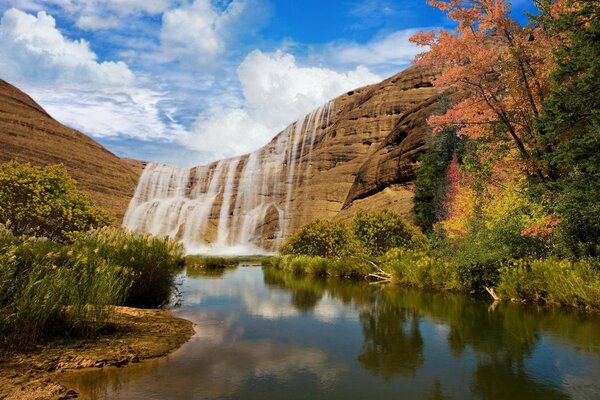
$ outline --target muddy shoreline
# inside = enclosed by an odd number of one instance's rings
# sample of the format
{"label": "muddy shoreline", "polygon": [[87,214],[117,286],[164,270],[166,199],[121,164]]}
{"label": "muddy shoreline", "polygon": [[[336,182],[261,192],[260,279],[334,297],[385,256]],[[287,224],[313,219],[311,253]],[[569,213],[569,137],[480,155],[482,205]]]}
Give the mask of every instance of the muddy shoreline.
{"label": "muddy shoreline", "polygon": [[79,393],[59,383],[60,376],[73,370],[80,370],[86,368],[101,368],[107,366],[120,367],[143,360],[165,356],[189,340],[194,333],[192,322],[173,316],[169,310],[153,309],[148,310],[123,307],[115,307],[115,311],[107,331],[95,338],[80,340],[58,340],[46,343],[28,351],[10,352],[0,356],[0,400],[29,399],[52,400],[77,398]]}

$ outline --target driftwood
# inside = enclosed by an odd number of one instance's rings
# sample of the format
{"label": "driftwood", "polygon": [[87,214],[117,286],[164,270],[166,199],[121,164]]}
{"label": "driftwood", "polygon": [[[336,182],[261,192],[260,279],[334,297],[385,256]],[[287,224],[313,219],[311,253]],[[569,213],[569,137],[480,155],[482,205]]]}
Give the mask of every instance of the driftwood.
{"label": "driftwood", "polygon": [[502,300],[500,296],[499,296],[495,293],[494,289],[486,286],[487,287],[484,287],[487,292],[488,292],[495,302],[498,302]]}
{"label": "driftwood", "polygon": [[388,273],[382,269],[375,263],[369,260],[365,260],[366,262],[370,264],[375,268],[376,272],[367,275],[367,277],[377,279],[377,282],[373,282],[376,284],[389,283],[392,279],[392,275]]}

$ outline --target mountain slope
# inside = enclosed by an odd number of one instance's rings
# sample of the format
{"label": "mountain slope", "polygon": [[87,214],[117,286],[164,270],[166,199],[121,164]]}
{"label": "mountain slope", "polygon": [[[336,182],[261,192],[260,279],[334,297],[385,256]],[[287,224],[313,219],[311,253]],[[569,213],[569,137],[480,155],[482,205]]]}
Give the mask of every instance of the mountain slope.
{"label": "mountain slope", "polygon": [[24,92],[0,79],[0,163],[16,160],[42,166],[60,163],[64,164],[70,174],[77,182],[78,188],[90,194],[97,204],[113,214],[121,221],[135,188],[139,175],[128,164],[93,140],[80,132],[65,126],[52,118],[49,114]]}

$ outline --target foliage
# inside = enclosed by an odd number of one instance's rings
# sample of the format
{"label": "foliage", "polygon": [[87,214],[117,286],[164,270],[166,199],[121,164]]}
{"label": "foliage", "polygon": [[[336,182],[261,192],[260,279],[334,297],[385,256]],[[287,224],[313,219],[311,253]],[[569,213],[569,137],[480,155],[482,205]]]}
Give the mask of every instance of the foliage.
{"label": "foliage", "polygon": [[110,224],[112,220],[106,212],[96,207],[88,196],[75,189],[75,181],[69,177],[65,168],[61,165],[50,166],[43,168],[15,162],[10,162],[0,166],[0,222],[11,229],[15,235],[24,235],[44,237],[57,241],[66,241],[69,234],[75,232],[82,232],[91,228],[100,227]]}
{"label": "foliage", "polygon": [[433,288],[447,290],[460,290],[464,289],[457,269],[452,263],[434,256],[423,250],[415,250],[400,248],[396,248],[387,252],[383,258],[382,268],[393,276],[393,281],[399,284],[423,288]]}
{"label": "foliage", "polygon": [[[538,147],[534,123],[540,112],[543,100],[549,92],[549,81],[548,76],[554,65],[554,58],[550,55],[559,40],[552,35],[548,35],[541,27],[531,26],[523,27],[510,18],[510,5],[507,1],[491,0],[430,0],[429,4],[445,12],[448,17],[459,24],[454,32],[442,30],[416,34],[411,40],[419,45],[428,46],[430,50],[417,56],[417,63],[430,66],[442,72],[434,84],[443,87],[450,87],[465,95],[463,99],[453,106],[443,115],[430,117],[429,122],[435,131],[450,127],[458,128],[458,134],[475,139],[484,138],[492,144],[496,142],[501,146],[508,139],[521,158],[520,171],[528,175],[535,175],[540,180],[545,180],[548,174],[541,166],[541,151]],[[494,152],[496,145],[489,148]]]}
{"label": "foliage", "polygon": [[416,171],[414,195],[414,205],[416,217],[414,222],[425,232],[430,232],[435,223],[444,219],[446,215],[445,203],[448,183],[447,174],[449,166],[457,147],[457,138],[454,130],[450,129],[444,129],[432,139],[429,150],[423,156],[420,161],[420,165]]}
{"label": "foliage", "polygon": [[129,306],[140,307],[156,307],[168,302],[174,283],[175,275],[180,271],[184,262],[183,249],[182,245],[167,237],[158,238],[148,234],[133,233],[125,230],[109,227],[105,227],[78,235],[73,245],[75,252],[86,254],[91,258],[99,258],[108,261],[112,264],[121,266],[134,274],[135,279],[124,304]]}
{"label": "foliage", "polygon": [[72,249],[46,240],[33,238],[17,238],[5,230],[0,230],[0,340],[4,345],[25,346],[33,344],[44,338],[60,335],[64,336],[73,335],[90,337],[106,324],[110,310],[108,306],[122,303],[135,277],[128,270],[99,258],[91,258]]}
{"label": "foliage", "polygon": [[354,236],[362,245],[367,253],[372,256],[380,256],[390,249],[398,247],[413,248],[423,247],[426,243],[426,239],[419,229],[409,224],[398,214],[386,209],[379,211],[370,211],[358,210],[352,221],[352,231]]}
{"label": "foliage", "polygon": [[560,221],[561,238],[568,252],[575,256],[600,256],[600,160],[600,6],[598,2],[574,1],[565,4],[570,7],[559,10],[553,2],[545,1],[542,14],[538,18],[539,23],[548,33],[562,38],[561,43],[555,53],[557,67],[552,74],[552,92],[545,102],[537,127],[541,138],[539,147],[553,150],[546,152],[544,160],[549,170],[553,171],[557,180],[546,184],[545,188],[556,201],[556,213]]}
{"label": "foliage", "polygon": [[512,262],[504,266],[500,271],[500,278],[497,288],[498,294],[506,298],[519,300],[536,301],[573,306],[584,306],[596,308],[600,308],[600,274],[591,262],[586,260],[575,261],[561,260],[553,258],[529,261],[521,260]]}
{"label": "foliage", "polygon": [[280,251],[284,255],[290,255],[335,258],[350,254],[357,249],[356,243],[347,227],[341,222],[330,222],[320,219],[316,219],[302,227],[285,242]]}

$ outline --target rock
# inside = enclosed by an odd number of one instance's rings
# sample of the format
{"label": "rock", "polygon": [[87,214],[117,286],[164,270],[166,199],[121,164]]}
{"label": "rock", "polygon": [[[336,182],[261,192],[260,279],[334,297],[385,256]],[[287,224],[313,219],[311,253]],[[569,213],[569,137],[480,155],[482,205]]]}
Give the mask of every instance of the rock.
{"label": "rock", "polygon": [[[262,148],[250,154],[185,170],[163,165],[150,165],[138,188],[140,195],[132,200],[131,213],[124,219],[127,228],[144,231],[149,226],[160,226],[160,235],[176,231],[178,238],[200,246],[215,242],[232,245],[250,242],[265,249],[276,250],[283,238],[314,218],[335,219],[349,219],[360,208],[389,208],[413,219],[412,183],[419,156],[427,149],[430,132],[426,119],[439,108],[440,89],[433,87],[434,72],[416,65],[380,83],[347,92],[287,128]],[[194,213],[188,210],[199,210],[197,219],[183,213]],[[168,187],[164,186],[165,176],[170,176]]]}

